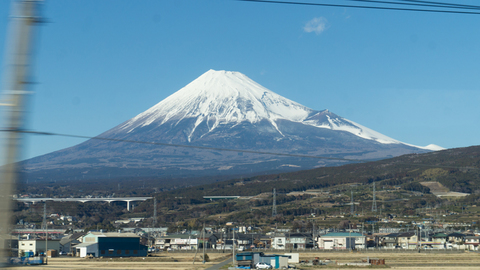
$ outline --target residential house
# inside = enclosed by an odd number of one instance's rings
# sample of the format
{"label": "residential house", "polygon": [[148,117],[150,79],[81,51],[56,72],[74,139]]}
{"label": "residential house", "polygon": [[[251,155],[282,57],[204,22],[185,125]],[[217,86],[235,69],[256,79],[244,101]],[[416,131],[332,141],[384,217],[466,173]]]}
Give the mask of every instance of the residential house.
{"label": "residential house", "polygon": [[465,236],[465,246],[466,246],[468,250],[472,250],[477,251],[479,250],[478,246],[480,245],[480,236],[475,236],[471,235],[469,236]]}
{"label": "residential house", "polygon": [[314,246],[312,235],[307,233],[290,233],[286,235],[285,245],[286,249],[300,249],[313,248]]}
{"label": "residential house", "polygon": [[418,240],[417,235],[413,232],[402,232],[404,233],[400,233],[397,237],[397,241],[399,246],[406,249],[412,249],[417,248],[417,244]]}
{"label": "residential house", "polygon": [[355,249],[359,248],[362,249],[366,247],[366,237],[360,233],[351,232],[334,232],[323,235],[317,239],[318,249]]}
{"label": "residential house", "polygon": [[76,250],[74,246],[81,243],[81,242],[86,234],[87,233],[81,232],[80,233],[76,233],[63,237],[60,241],[60,252],[73,253],[75,253]]}
{"label": "residential house", "polygon": [[277,234],[273,236],[271,242],[271,248],[274,249],[285,250],[286,246],[286,238],[285,234]]}
{"label": "residential house", "polygon": [[453,244],[459,245],[463,245],[465,241],[465,234],[454,232],[447,235],[447,242]]}
{"label": "residential house", "polygon": [[197,235],[183,234],[170,234],[172,235],[167,235],[157,238],[155,244],[159,249],[168,250],[190,250],[197,249],[199,243]]}
{"label": "residential house", "polygon": [[400,245],[398,245],[398,235],[401,233],[391,233],[386,235],[385,235],[380,238],[380,246],[381,246],[388,249],[393,249]]}
{"label": "residential house", "polygon": [[448,235],[444,233],[437,233],[431,236],[431,238],[432,244],[433,242],[432,247],[441,248],[447,248],[447,241]]}

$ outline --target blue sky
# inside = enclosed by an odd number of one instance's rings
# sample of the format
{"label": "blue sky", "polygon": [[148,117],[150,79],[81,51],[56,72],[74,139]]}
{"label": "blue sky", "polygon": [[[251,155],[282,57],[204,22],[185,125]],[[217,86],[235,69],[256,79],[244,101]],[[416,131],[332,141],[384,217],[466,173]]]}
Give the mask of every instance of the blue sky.
{"label": "blue sky", "polygon": [[[41,26],[38,35],[33,76],[35,81],[28,111],[26,127],[33,130],[90,136],[95,136],[135,116],[159,102],[210,69],[239,71],[276,93],[316,110],[325,109],[398,140],[420,146],[435,144],[448,148],[463,147],[480,144],[480,35],[480,15],[468,15],[283,5],[222,0],[129,0],[46,0],[42,13],[50,23]],[[27,135],[22,158],[29,158],[78,144],[80,139]],[[0,1],[0,53],[5,51],[10,1]]]}

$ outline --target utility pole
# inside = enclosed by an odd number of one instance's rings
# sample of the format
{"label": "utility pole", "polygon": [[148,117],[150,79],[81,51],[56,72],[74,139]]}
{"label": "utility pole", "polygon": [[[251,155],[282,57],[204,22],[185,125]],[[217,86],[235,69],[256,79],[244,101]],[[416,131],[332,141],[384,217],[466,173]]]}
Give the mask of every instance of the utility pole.
{"label": "utility pole", "polygon": [[273,202],[272,213],[272,217],[275,217],[277,215],[276,202],[276,190],[274,187],[273,192]]}
{"label": "utility pole", "polygon": [[41,21],[39,17],[39,6],[42,1],[33,0],[25,1],[12,1],[12,8],[11,19],[7,49],[6,60],[4,66],[6,71],[3,80],[5,82],[3,91],[7,98],[3,103],[6,120],[3,147],[0,147],[3,151],[0,162],[7,165],[3,166],[0,173],[0,230],[2,235],[0,237],[0,245],[2,248],[0,255],[0,263],[5,264],[8,260],[7,250],[2,247],[7,246],[5,242],[9,234],[10,216],[12,201],[11,197],[13,189],[12,188],[18,178],[18,172],[16,163],[19,159],[19,147],[21,143],[21,136],[26,108],[26,95],[30,84],[31,66],[31,60],[34,37],[34,26]]}
{"label": "utility pole", "polygon": [[372,208],[372,212],[377,212],[376,196],[375,191],[376,193],[375,186],[375,182],[373,182],[373,197]]}
{"label": "utility pole", "polygon": [[354,205],[353,194],[353,190],[351,190],[351,206],[350,213],[353,217],[354,213]]}
{"label": "utility pole", "polygon": [[206,246],[205,239],[205,222],[204,222],[202,231],[203,235],[203,263],[204,265],[206,261],[205,256],[205,250]]}
{"label": "utility pole", "polygon": [[46,204],[47,204],[45,200],[44,207],[43,217],[42,226],[42,230],[45,230],[46,228]]}
{"label": "utility pole", "polygon": [[156,197],[154,197],[154,206],[153,221],[153,226],[155,229],[157,218],[157,204]]}
{"label": "utility pole", "polygon": [[43,219],[42,226],[43,231],[44,229],[45,239],[45,258],[47,264],[48,262],[48,227],[46,217],[46,207],[47,203],[45,200],[44,207]]}
{"label": "utility pole", "polygon": [[233,267],[237,267],[235,266],[236,264],[235,249],[235,228],[233,228],[233,240],[232,245],[233,249],[232,247],[233,253]]}

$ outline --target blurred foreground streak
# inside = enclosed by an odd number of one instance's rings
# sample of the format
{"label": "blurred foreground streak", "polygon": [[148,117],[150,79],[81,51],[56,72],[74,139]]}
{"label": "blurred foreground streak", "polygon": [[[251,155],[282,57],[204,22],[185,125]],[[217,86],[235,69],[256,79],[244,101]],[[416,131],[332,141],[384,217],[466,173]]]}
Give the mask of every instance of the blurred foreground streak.
{"label": "blurred foreground streak", "polygon": [[5,267],[8,261],[8,245],[7,240],[10,236],[11,211],[13,187],[18,178],[18,173],[15,162],[19,161],[19,151],[21,144],[21,132],[23,127],[26,98],[31,83],[30,78],[33,43],[35,35],[34,30],[35,25],[41,21],[39,16],[40,6],[44,1],[39,0],[12,0],[12,11],[10,19],[9,34],[7,41],[3,79],[2,83],[3,89],[2,111],[3,115],[2,135],[2,139],[0,151],[0,165],[6,164],[1,167],[0,176],[0,234],[1,266]]}

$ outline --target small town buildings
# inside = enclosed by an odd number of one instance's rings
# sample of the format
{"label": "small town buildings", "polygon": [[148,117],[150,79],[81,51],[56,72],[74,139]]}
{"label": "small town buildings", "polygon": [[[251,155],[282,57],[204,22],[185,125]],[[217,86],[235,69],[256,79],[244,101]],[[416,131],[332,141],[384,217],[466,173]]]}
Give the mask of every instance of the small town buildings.
{"label": "small town buildings", "polygon": [[334,232],[323,235],[317,239],[317,244],[319,249],[355,249],[360,248],[362,249],[366,247],[366,240],[365,236],[360,233],[340,232]]}
{"label": "small town buildings", "polygon": [[240,250],[245,250],[250,249],[255,247],[254,243],[256,239],[259,244],[261,237],[258,235],[251,234],[235,233],[236,234],[230,233],[214,233],[209,236],[208,241],[210,246],[215,249],[223,250],[223,249],[227,250],[233,248],[233,240],[235,237],[235,247]]}
{"label": "small town buildings", "polygon": [[46,249],[51,250],[56,250],[58,253],[60,250],[60,240],[58,239],[54,240],[49,238],[47,242],[45,239],[40,240],[38,239],[32,239],[30,240],[19,240],[18,243],[18,252],[20,256],[26,252],[32,252],[36,255],[42,253],[46,253]]}

